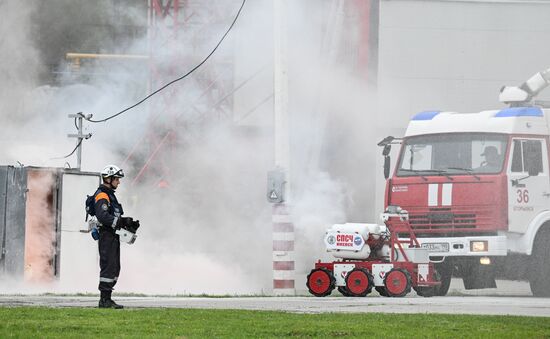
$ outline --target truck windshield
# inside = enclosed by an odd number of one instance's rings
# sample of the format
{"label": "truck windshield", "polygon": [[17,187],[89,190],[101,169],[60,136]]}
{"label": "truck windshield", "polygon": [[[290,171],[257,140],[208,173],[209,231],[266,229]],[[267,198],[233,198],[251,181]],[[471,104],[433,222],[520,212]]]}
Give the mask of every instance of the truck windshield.
{"label": "truck windshield", "polygon": [[427,135],[411,137],[406,139],[403,144],[400,159],[397,176],[453,175],[454,174],[474,174],[499,173],[502,169],[508,139],[505,135],[491,134],[475,134],[470,133],[466,134]]}

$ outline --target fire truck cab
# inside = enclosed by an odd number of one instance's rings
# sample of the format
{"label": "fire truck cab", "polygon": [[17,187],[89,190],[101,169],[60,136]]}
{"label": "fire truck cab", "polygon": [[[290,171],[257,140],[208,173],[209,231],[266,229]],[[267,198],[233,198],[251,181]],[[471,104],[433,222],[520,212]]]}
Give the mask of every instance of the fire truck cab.
{"label": "fire truck cab", "polygon": [[386,184],[385,206],[396,205],[408,211],[411,227],[422,246],[430,251],[430,256],[443,280],[437,294],[446,295],[452,275],[462,277],[466,289],[496,287],[495,278],[529,281],[533,294],[537,296],[550,296],[550,190],[549,159],[550,111],[533,105],[472,113],[461,113],[430,111],[416,114],[408,125],[393,175]]}
{"label": "fire truck cab", "polygon": [[[387,180],[385,206],[398,205],[409,212],[410,225],[422,247],[430,250],[430,260],[437,263],[436,268],[442,280],[436,295],[446,295],[452,275],[463,278],[465,289],[496,287],[495,278],[529,281],[534,296],[550,297],[550,183],[549,168],[550,102],[533,100],[540,92],[550,85],[550,68],[535,74],[519,86],[503,86],[498,99],[511,107],[468,114],[433,111],[419,113],[412,117],[406,132],[392,178]],[[384,175],[389,178],[389,155],[393,138],[389,137],[378,144],[384,147]]]}

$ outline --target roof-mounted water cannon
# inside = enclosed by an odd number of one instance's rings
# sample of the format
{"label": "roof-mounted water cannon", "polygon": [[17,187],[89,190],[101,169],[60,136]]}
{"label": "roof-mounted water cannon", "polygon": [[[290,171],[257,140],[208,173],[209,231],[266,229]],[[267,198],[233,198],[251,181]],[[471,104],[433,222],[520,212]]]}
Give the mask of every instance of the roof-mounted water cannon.
{"label": "roof-mounted water cannon", "polygon": [[[499,97],[499,101],[508,104],[512,107],[526,106],[531,104],[531,100],[535,97],[550,84],[550,67],[542,72],[538,72],[518,87],[516,86],[506,86],[502,87]],[[535,102],[535,104],[543,106],[550,105],[550,103],[544,102]]]}

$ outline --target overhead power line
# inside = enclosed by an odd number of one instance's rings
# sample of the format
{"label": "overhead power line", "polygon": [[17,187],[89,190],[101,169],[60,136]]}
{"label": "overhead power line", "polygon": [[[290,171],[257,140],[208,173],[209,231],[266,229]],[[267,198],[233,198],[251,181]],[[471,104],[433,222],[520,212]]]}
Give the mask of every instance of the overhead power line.
{"label": "overhead power line", "polygon": [[185,78],[191,74],[204,64],[215,52],[224,40],[235,24],[247,0],[243,0],[241,5],[234,19],[228,29],[210,53],[199,63],[189,71],[185,74],[180,77],[175,79],[164,85],[136,103],[124,109],[119,112],[100,120],[86,119],[89,121],[95,123],[105,122],[118,116],[136,107],[144,102],[153,96],[166,88],[171,85]]}
{"label": "overhead power line", "polygon": [[81,139],[77,144],[73,150],[68,154],[65,156],[60,157],[50,158],[50,160],[55,160],[64,159],[69,157],[75,153],[75,152],[82,143],[82,141],[85,139]]}
{"label": "overhead power line", "polygon": [[[83,134],[83,127],[82,122],[83,120],[91,117],[91,115],[85,115],[80,112],[76,114],[69,114],[68,117],[70,118],[74,118],[75,127],[77,131],[77,134],[70,134],[67,136],[78,138],[77,144],[73,150],[67,155],[62,157],[50,158],[50,160],[64,159],[69,157],[73,154],[78,150],[77,168],[80,169],[81,155],[80,149],[83,139],[89,139],[92,135],[91,133]],[[78,119],[78,124],[77,122]]]}
{"label": "overhead power line", "polygon": [[[164,85],[136,103],[114,114],[103,119],[95,120],[91,119],[91,115],[84,117],[88,121],[94,123],[98,123],[105,122],[118,116],[136,107],[144,102],[156,94],[160,92],[169,86],[185,78],[194,72],[204,64],[215,52],[224,40],[230,31],[231,31],[240,15],[245,4],[247,0],[243,0],[241,5],[236,15],[231,24],[227,30],[223,35],[219,41],[208,55],[199,63],[189,71],[185,74],[180,77],[175,79]],[[69,157],[74,154],[81,145],[84,139],[80,139],[76,146],[70,153],[65,156],[53,158],[50,160],[59,159],[64,159]],[[76,124],[76,117],[75,119],[75,127],[79,128]]]}

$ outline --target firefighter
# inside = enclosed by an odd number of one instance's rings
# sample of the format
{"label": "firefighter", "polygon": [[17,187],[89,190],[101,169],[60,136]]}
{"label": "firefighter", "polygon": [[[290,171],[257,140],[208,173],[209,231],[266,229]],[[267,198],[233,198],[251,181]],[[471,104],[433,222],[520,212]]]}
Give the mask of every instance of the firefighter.
{"label": "firefighter", "polygon": [[120,183],[120,179],[124,177],[123,170],[114,165],[108,165],[101,171],[102,182],[95,194],[95,211],[97,219],[101,225],[99,228],[99,239],[98,243],[100,262],[100,269],[99,290],[101,294],[99,304],[99,308],[108,308],[121,309],[124,307],[116,303],[111,299],[111,295],[113,288],[117,282],[120,270],[120,243],[119,236],[115,232],[124,222],[122,205],[118,201],[115,195],[115,191],[118,187]]}
{"label": "firefighter", "polygon": [[484,160],[479,168],[480,172],[495,172],[500,171],[502,161],[498,152],[497,148],[494,146],[487,146],[484,150],[480,155],[485,157],[485,162]]}

